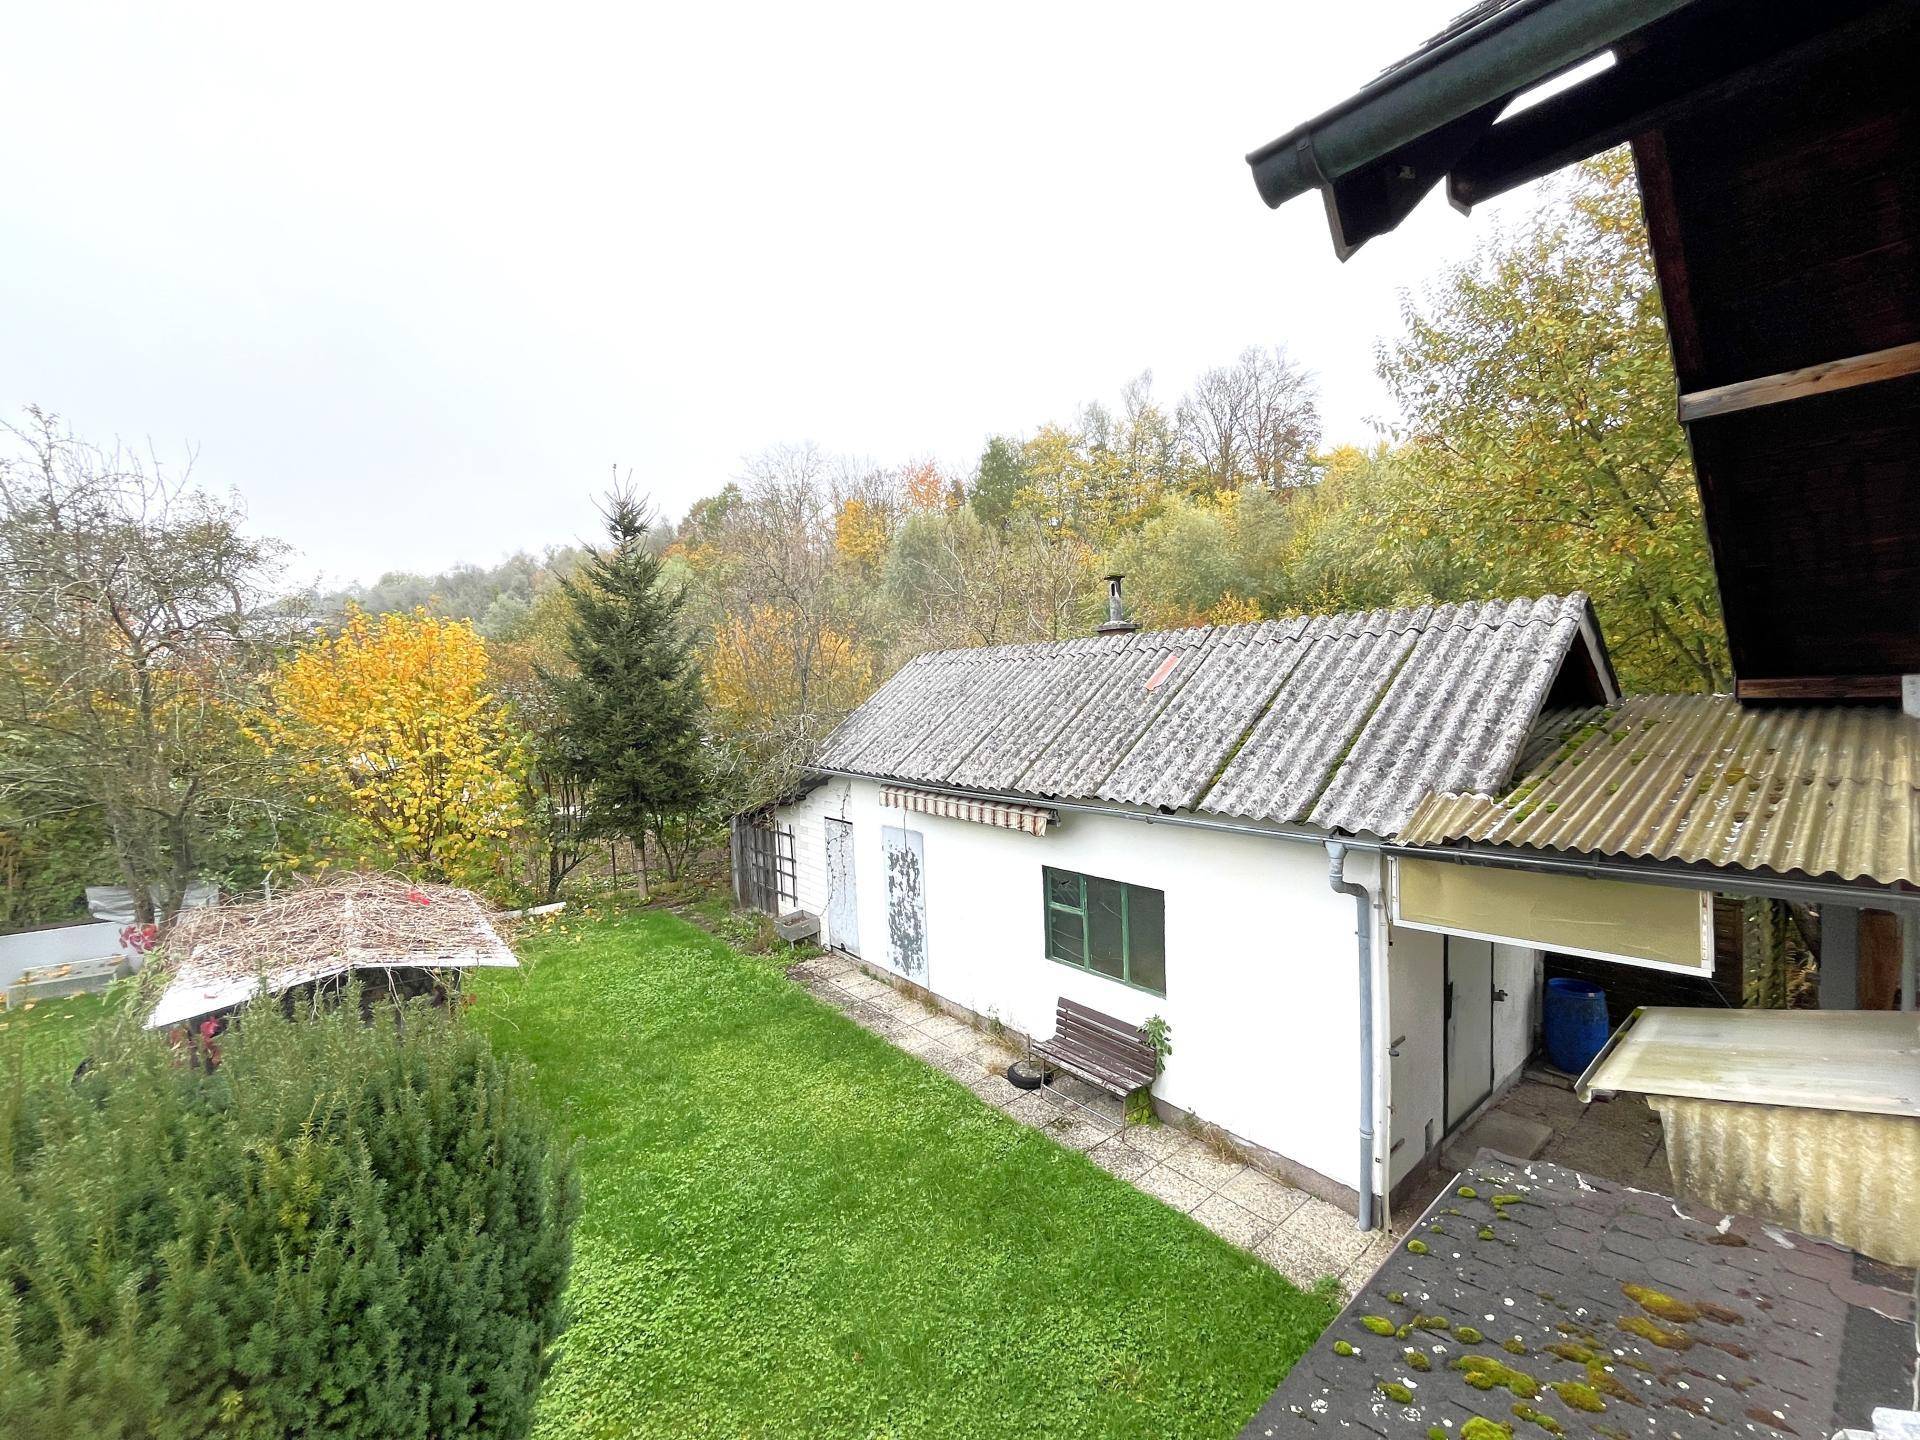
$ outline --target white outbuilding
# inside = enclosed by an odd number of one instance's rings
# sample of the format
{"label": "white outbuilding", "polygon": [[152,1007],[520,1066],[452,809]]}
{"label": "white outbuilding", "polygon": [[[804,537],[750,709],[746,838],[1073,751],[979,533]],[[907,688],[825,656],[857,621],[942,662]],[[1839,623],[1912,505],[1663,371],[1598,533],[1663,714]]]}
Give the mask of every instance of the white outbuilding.
{"label": "white outbuilding", "polygon": [[[1516,779],[1600,734],[1621,697],[1592,608],[1582,594],[1140,633],[1118,618],[1097,635],[1068,641],[932,653],[911,660],[837,729],[812,762],[805,792],[735,822],[735,890],[746,904],[818,917],[822,942],[967,1017],[1044,1039],[1063,997],[1137,1026],[1159,1016],[1175,1044],[1152,1094],[1161,1113],[1217,1126],[1283,1178],[1352,1209],[1364,1228],[1384,1221],[1387,1197],[1437,1163],[1440,1147],[1521,1072],[1536,1044],[1545,951],[1684,975],[1712,972],[1712,896],[1737,868],[1706,857],[1578,857],[1502,847],[1484,824],[1469,846],[1441,832],[1478,797],[1526,817]],[[1792,898],[1848,893],[1839,881],[1743,874],[1745,891]],[[1427,801],[1443,808],[1424,847],[1401,843],[1408,822]],[[1911,892],[1910,877],[1868,877],[1861,883]]]}

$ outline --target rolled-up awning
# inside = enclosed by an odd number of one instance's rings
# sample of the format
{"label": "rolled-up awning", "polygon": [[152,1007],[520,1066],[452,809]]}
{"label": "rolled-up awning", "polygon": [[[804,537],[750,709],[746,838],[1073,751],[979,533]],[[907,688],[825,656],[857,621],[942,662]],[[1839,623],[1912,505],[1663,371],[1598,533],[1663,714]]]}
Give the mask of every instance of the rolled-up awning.
{"label": "rolled-up awning", "polygon": [[960,820],[1042,836],[1055,817],[1055,812],[1046,808],[942,793],[901,786],[887,785],[882,788],[882,803],[886,807]]}

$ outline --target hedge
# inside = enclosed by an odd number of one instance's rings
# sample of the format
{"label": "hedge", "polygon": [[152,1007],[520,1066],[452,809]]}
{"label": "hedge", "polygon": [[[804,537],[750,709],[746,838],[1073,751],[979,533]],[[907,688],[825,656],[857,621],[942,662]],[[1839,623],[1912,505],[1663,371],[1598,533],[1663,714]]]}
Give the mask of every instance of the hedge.
{"label": "hedge", "polygon": [[380,1007],[370,1025],[352,1003],[297,1019],[258,1005],[221,1039],[221,1065],[211,1073],[187,1065],[162,1041],[121,1020],[97,1034],[88,1065],[74,1078],[0,1077],[0,1433],[13,1437],[223,1436],[508,1437],[524,1435],[557,1332],[579,1194],[571,1152],[556,1144],[521,1069],[495,1056],[477,1030],[429,1006]]}

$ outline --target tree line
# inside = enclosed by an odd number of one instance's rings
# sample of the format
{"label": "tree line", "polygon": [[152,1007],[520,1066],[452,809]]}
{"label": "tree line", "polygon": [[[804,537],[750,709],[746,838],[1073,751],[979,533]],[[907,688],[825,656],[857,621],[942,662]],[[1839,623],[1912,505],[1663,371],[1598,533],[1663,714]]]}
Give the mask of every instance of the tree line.
{"label": "tree line", "polygon": [[[556,890],[595,835],[626,834],[671,872],[710,839],[718,817],[780,795],[830,728],[905,659],[929,649],[1052,640],[1088,633],[1100,614],[1103,573],[1125,572],[1133,617],[1153,627],[1232,623],[1287,613],[1495,598],[1580,588],[1592,592],[1624,683],[1637,690],[1723,689],[1728,679],[1723,633],[1637,196],[1622,154],[1583,165],[1537,215],[1404,301],[1400,331],[1379,344],[1376,365],[1399,414],[1378,445],[1325,447],[1314,380],[1278,347],[1252,347],[1163,404],[1146,374],[1068,420],[991,438],[963,472],[923,460],[881,467],[794,444],[765,451],[671,525],[656,524],[631,488],[615,487],[600,542],[432,576],[398,575],[322,600],[276,594],[279,547],[248,535],[238,509],[67,437],[32,413],[1,473],[0,565],[5,565],[0,867],[13,895],[72,886],[72,852],[91,836],[124,875],[169,887],[194,870],[241,876],[270,857],[370,855]],[[462,814],[429,814],[435,794]]]}

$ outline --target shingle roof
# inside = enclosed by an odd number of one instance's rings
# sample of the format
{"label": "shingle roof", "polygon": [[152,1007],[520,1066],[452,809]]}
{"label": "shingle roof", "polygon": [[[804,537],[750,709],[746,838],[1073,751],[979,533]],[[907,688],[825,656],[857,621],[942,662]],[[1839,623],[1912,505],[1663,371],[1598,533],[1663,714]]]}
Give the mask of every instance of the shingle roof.
{"label": "shingle roof", "polygon": [[1544,713],[1519,761],[1522,774],[1504,795],[1438,793],[1417,808],[1399,836],[1405,843],[1440,844],[1465,841],[1596,855],[1693,862],[1777,873],[1920,885],[1920,721],[1889,708],[1827,706],[1745,707],[1726,696],[1637,697],[1613,707]]}
{"label": "shingle roof", "polygon": [[1475,1436],[1607,1437],[1611,1440],[1818,1440],[1845,1426],[1868,1426],[1874,1407],[1910,1405],[1915,1375],[1913,1271],[1881,1265],[1834,1245],[1746,1217],[1732,1217],[1545,1163],[1518,1166],[1485,1152],[1441,1197],[1242,1431],[1242,1440],[1350,1435],[1357,1440],[1475,1440]]}
{"label": "shingle roof", "polygon": [[914,783],[1048,799],[1090,800],[1388,835],[1430,790],[1501,789],[1564,659],[1577,644],[1589,645],[1597,673],[1610,677],[1585,595],[1423,607],[926,654],[908,663],[830,736],[815,761],[816,767]]}

